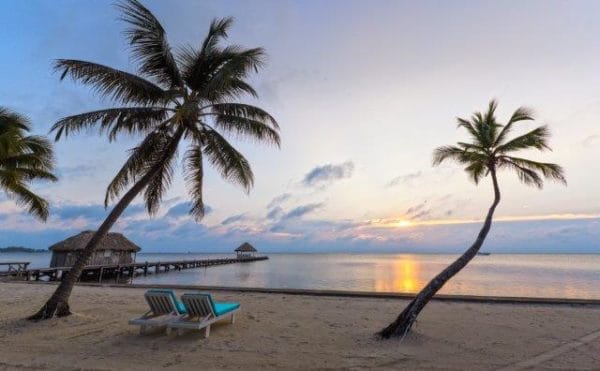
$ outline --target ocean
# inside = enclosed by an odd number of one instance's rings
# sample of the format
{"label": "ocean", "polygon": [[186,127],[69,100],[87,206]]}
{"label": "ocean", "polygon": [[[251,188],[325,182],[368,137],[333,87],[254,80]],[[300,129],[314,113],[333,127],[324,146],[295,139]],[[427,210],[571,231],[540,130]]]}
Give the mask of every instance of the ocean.
{"label": "ocean", "polygon": [[[235,287],[291,288],[410,293],[417,292],[430,279],[458,256],[456,255],[426,254],[297,254],[269,253],[269,260],[249,263],[208,267],[136,277],[134,283],[163,284],[209,285]],[[494,254],[487,256],[478,256],[440,291],[446,294],[567,298],[585,298],[600,299],[600,254]],[[137,262],[202,259],[233,256],[230,254],[207,254],[141,253],[137,255]],[[47,267],[50,260],[50,253],[0,253],[0,261],[31,261],[31,267]]]}

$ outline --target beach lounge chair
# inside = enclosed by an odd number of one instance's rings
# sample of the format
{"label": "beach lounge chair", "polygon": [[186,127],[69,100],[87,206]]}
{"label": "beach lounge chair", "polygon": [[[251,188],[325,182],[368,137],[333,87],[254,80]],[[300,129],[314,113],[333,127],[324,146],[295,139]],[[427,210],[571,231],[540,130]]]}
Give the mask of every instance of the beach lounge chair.
{"label": "beach lounge chair", "polygon": [[231,323],[235,323],[235,316],[240,307],[240,303],[234,303],[214,302],[210,294],[202,293],[185,293],[181,298],[186,310],[186,314],[167,324],[168,328],[176,328],[178,335],[182,334],[185,329],[200,330],[205,328],[205,338],[209,337],[211,324],[226,318],[231,317]]}
{"label": "beach lounge chair", "polygon": [[144,295],[145,299],[149,306],[150,310],[142,315],[141,317],[133,319],[129,321],[130,325],[140,325],[140,334],[143,334],[148,327],[166,327],[167,324],[178,319],[186,312],[185,307],[177,298],[175,294],[172,290],[158,289],[150,289]]}

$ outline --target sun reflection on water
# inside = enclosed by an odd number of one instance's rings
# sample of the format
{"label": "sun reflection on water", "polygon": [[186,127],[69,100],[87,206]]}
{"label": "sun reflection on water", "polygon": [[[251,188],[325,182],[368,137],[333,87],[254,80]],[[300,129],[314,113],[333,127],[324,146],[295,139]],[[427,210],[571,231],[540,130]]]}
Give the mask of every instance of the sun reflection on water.
{"label": "sun reflection on water", "polygon": [[412,255],[403,255],[398,257],[388,265],[376,268],[375,281],[375,291],[384,292],[400,292],[413,293],[418,291],[424,284],[420,272],[420,264]]}

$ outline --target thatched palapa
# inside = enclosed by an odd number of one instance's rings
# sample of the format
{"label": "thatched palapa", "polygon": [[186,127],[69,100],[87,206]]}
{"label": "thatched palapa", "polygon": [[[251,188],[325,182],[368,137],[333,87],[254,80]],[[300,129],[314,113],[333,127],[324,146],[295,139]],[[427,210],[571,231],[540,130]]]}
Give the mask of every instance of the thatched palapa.
{"label": "thatched palapa", "polygon": [[238,257],[243,257],[254,256],[254,255],[257,251],[252,245],[247,242],[244,242],[243,244],[238,247],[235,251]]}
{"label": "thatched palapa", "polygon": [[[135,259],[135,254],[142,249],[120,233],[108,233],[100,242],[87,265],[97,265],[120,264],[132,263]],[[85,231],[59,242],[49,247],[52,252],[52,257],[50,267],[61,267],[72,266],[96,231]]]}

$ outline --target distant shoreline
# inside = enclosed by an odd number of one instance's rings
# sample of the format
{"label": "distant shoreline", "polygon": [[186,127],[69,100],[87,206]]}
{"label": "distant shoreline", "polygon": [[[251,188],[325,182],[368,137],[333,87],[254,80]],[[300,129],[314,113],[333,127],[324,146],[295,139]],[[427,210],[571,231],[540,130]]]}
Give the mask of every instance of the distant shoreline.
{"label": "distant shoreline", "polygon": [[6,247],[0,248],[0,253],[45,253],[49,251],[45,249],[37,249],[29,248],[18,246],[8,246],[10,247]]}

